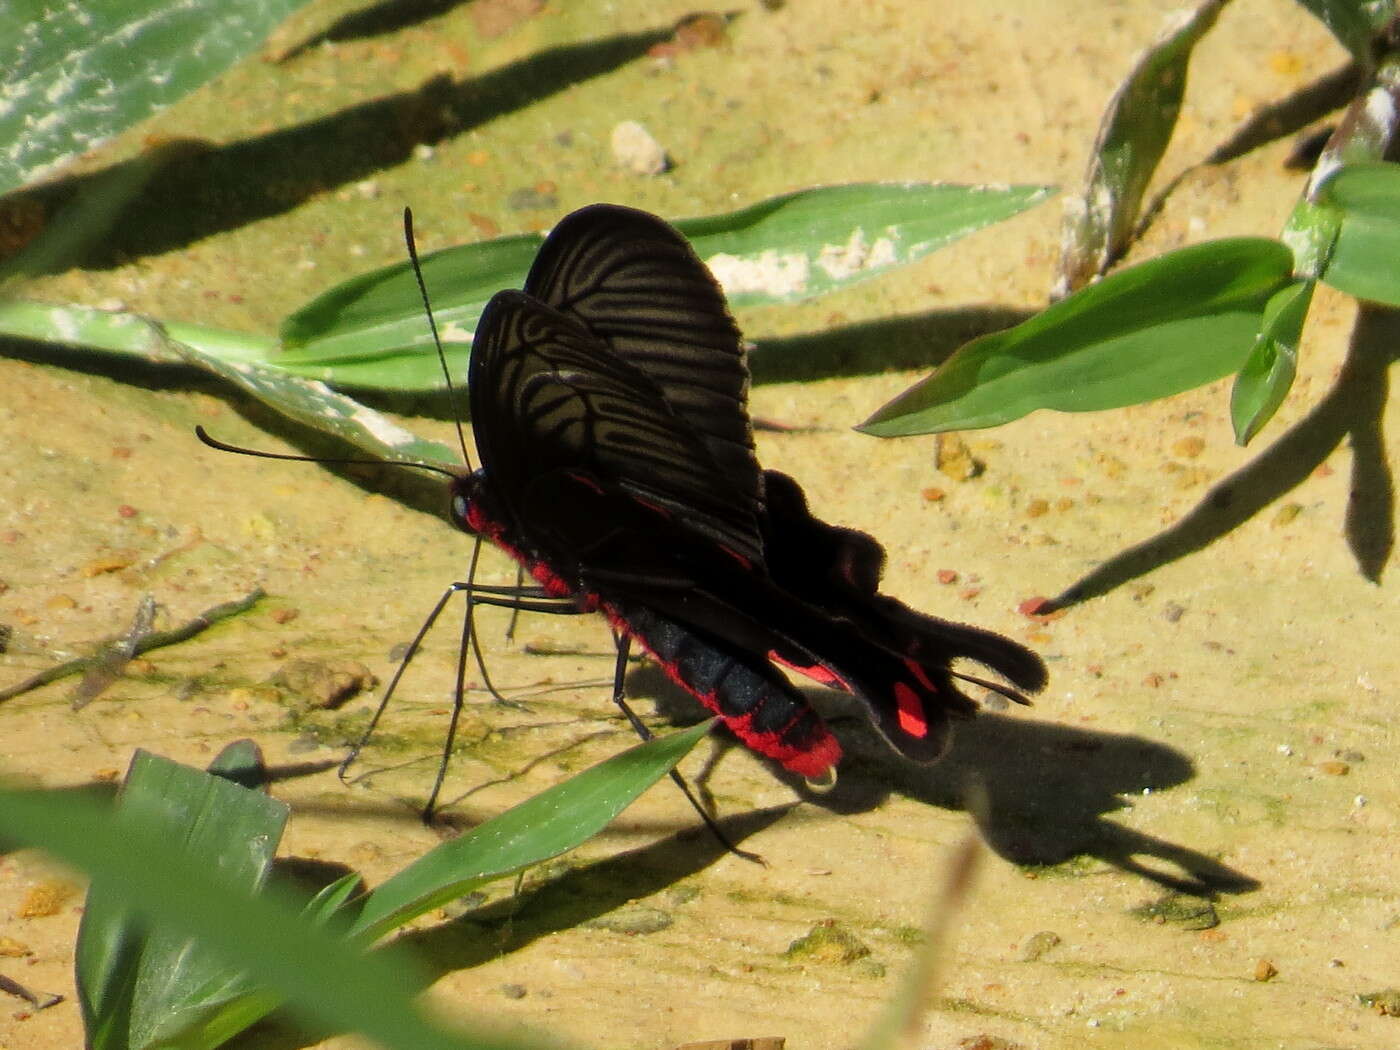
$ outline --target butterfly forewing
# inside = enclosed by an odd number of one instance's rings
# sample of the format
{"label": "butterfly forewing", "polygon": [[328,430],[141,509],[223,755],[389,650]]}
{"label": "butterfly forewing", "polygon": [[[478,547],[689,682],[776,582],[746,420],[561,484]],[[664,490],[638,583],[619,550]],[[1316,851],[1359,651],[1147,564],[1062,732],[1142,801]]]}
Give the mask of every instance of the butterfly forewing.
{"label": "butterfly forewing", "polygon": [[[481,463],[503,505],[518,505],[537,481],[554,471],[586,473],[621,499],[639,498],[684,518],[688,525],[749,561],[761,562],[762,552],[755,520],[740,489],[716,465],[707,447],[673,408],[652,378],[610,352],[609,347],[573,319],[520,292],[501,292],[487,305],[476,333],[470,366],[469,395]],[[515,521],[515,528],[529,533],[529,522]]]}
{"label": "butterfly forewing", "polygon": [[525,283],[525,292],[574,318],[606,344],[613,354],[642,371],[657,385],[668,404],[705,445],[715,465],[739,495],[744,509],[757,515],[762,499],[761,473],[754,454],[751,428],[745,407],[749,380],[740,333],[729,313],[722,292],[686,240],[666,223],[642,211],[611,205],[594,205],[571,214],[559,223],[542,248]]}

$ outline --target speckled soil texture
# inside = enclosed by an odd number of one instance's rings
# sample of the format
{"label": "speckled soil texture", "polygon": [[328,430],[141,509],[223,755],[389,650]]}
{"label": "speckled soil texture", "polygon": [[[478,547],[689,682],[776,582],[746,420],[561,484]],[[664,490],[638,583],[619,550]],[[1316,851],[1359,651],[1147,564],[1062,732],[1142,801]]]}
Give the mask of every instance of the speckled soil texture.
{"label": "speckled soil texture", "polygon": [[[876,533],[891,552],[886,587],[915,606],[1008,633],[1046,656],[1052,685],[1031,710],[992,711],[961,729],[950,757],[928,770],[895,761],[837,695],[814,696],[852,755],[834,792],[816,797],[735,747],[702,747],[686,766],[766,869],[718,852],[675,791],[659,786],[586,850],[473,907],[428,917],[405,937],[427,960],[438,1010],[545,1030],[580,1046],[660,1049],[691,1040],[782,1034],[793,1049],[854,1046],[896,987],[954,845],[973,831],[989,850],[921,1043],[928,1048],[1373,1048],[1400,1044],[1400,1023],[1357,998],[1400,985],[1397,583],[1389,548],[1397,429],[1384,384],[1395,322],[1382,316],[1353,346],[1354,304],[1322,290],[1305,336],[1300,380],[1277,420],[1248,451],[1232,445],[1224,386],[1123,412],[1036,416],[963,439],[982,473],[961,482],[937,470],[933,438],[878,442],[849,429],[960,342],[1041,306],[1052,277],[1060,212],[1054,201],[886,278],[795,309],[748,311],[739,320],[756,343],[754,415],[795,428],[758,434],[761,460],[801,478],[819,514]],[[264,332],[316,291],[400,256],[398,211],[413,204],[425,249],[548,224],[595,199],[629,203],[672,217],[712,213],[808,184],[863,179],[1076,184],[1105,100],[1173,5],[1164,2],[840,3],[741,4],[721,39],[648,52],[690,8],[669,2],[551,4],[521,21],[485,0],[380,29],[344,21],[351,3],[313,3],[273,47],[84,163],[95,172],[157,140],[200,139],[94,252],[91,265],[38,280],[27,292],[56,301],[123,304],[159,316]],[[0,764],[11,778],[57,787],[110,781],[140,746],[199,765],[232,739],[252,735],[288,775],[275,790],[294,807],[284,855],[384,878],[438,841],[413,813],[431,778],[455,654],[451,627],[436,635],[352,788],[329,768],[373,700],[363,691],[336,713],[310,712],[304,661],[381,678],[444,586],[464,573],[469,544],[443,517],[440,489],[392,474],[220,457],[195,442],[193,425],[268,450],[321,451],[318,440],[193,373],[109,366],[80,355],[27,352],[0,358],[0,619],[10,630],[1,686],[128,628],[142,595],[154,595],[166,627],[262,585],[270,596],[251,613],[139,664],[79,714],[63,682],[0,704]],[[447,787],[450,816],[476,822],[630,742],[607,700],[609,642],[601,621],[534,617],[507,646],[503,620],[485,625],[493,675],[528,711],[474,704]],[[1284,0],[1237,0],[1200,49],[1162,184],[1203,159],[1262,107],[1305,90],[1344,61],[1322,27]],[[71,975],[82,883],[27,852],[0,857],[0,972],[68,999],[41,1013],[0,1001],[0,1047],[67,1050],[82,1040]],[[1291,132],[1223,165],[1188,171],[1137,255],[1231,234],[1276,235],[1304,177],[1285,168]],[[672,170],[648,177],[615,167],[609,137],[620,120],[639,120],[670,154]],[[638,665],[629,682],[644,714],[693,715],[653,668]],[[451,440],[442,404],[377,401],[414,430]],[[1074,590],[1085,599],[1044,623],[1016,612],[1024,599]],[[309,1038],[271,1025],[240,1045],[286,1049]],[[487,576],[509,583],[512,567],[493,555]]]}

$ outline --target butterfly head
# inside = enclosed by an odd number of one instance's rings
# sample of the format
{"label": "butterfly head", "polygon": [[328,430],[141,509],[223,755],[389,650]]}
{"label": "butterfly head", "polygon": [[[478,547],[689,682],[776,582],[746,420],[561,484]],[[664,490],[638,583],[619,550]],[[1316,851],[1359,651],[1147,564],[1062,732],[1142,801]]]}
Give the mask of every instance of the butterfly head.
{"label": "butterfly head", "polygon": [[467,533],[493,539],[501,530],[500,520],[493,507],[494,502],[483,470],[457,475],[450,485],[450,516],[453,523]]}

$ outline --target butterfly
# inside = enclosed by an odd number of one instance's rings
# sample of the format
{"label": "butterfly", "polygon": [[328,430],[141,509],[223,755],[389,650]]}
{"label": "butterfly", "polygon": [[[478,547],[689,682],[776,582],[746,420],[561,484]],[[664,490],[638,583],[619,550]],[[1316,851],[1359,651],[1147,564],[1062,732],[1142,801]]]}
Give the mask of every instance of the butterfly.
{"label": "butterfly", "polygon": [[599,203],[565,216],[543,242],[522,289],[497,292],[480,316],[468,365],[468,398],[480,466],[452,482],[452,518],[461,528],[498,545],[519,562],[546,596],[604,616],[619,636],[642,646],[677,684],[717,715],[744,745],[810,781],[831,777],[842,753],[837,740],[782,667],[858,698],[884,740],[906,758],[931,763],[948,747],[951,721],[976,711],[955,681],[979,683],[1026,704],[1020,691],[952,670],[954,659],[971,658],[1032,693],[1046,684],[1045,666],[1032,650],[992,632],[924,615],[879,590],[885,550],[867,533],[826,523],[812,515],[800,485],[788,475],[758,465],[747,407],[749,380],[745,346],[716,281],[681,234],[655,215]]}

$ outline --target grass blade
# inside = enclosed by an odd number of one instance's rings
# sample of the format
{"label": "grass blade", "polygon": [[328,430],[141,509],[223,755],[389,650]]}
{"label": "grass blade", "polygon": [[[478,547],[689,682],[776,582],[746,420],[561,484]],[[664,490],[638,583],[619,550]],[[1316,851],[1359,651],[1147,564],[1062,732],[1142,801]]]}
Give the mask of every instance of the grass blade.
{"label": "grass blade", "polygon": [[712,719],[685,730],[639,744],[518,805],[459,838],[442,844],[368,894],[352,929],[352,935],[373,940],[414,917],[472,891],[476,887],[564,853],[592,837],[646,789],[668,773],[712,727]]}

